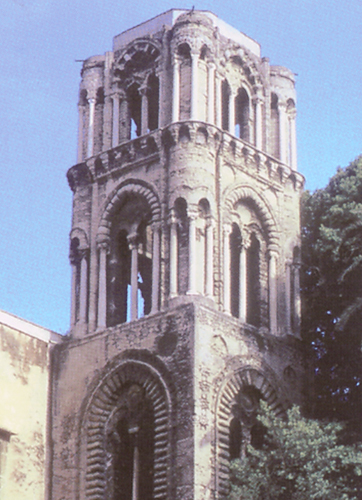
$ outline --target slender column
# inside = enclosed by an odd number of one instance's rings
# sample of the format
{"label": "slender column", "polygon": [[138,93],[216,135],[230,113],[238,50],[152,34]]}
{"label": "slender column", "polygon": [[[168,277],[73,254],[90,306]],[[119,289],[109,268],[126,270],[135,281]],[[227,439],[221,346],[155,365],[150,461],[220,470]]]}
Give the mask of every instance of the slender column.
{"label": "slender column", "polygon": [[99,274],[98,297],[98,329],[106,328],[107,317],[107,270],[107,255],[109,248],[108,242],[103,242],[98,245],[99,251]]}
{"label": "slender column", "polygon": [[87,314],[88,292],[88,250],[81,250],[81,258],[80,281],[80,288],[79,311],[79,321],[82,323],[86,323],[87,319]]}
{"label": "slender column", "polygon": [[280,158],[281,162],[287,164],[287,144],[286,135],[287,129],[286,131],[287,126],[286,117],[287,119],[286,110],[286,105],[283,103],[279,103],[278,112],[279,110],[279,140]]}
{"label": "slender column", "polygon": [[213,239],[213,233],[214,227],[210,218],[206,226],[206,283],[205,287],[206,291],[206,296],[213,297],[213,244],[214,246]]}
{"label": "slender column", "polygon": [[112,126],[112,147],[114,147],[118,146],[119,142],[119,122],[120,118],[119,114],[120,110],[120,98],[118,94],[114,94],[113,96],[112,94],[113,105]]}
{"label": "slender column", "polygon": [[262,148],[262,129],[263,131],[262,124],[262,100],[259,96],[255,96],[254,100],[255,110],[255,147],[259,149],[260,151]]}
{"label": "slender column", "polygon": [[139,459],[138,436],[139,427],[135,427],[130,429],[129,430],[129,434],[133,435],[134,444],[133,453],[133,465],[132,488],[132,500],[140,500],[139,495],[139,476],[140,472]]}
{"label": "slender column", "polygon": [[83,105],[78,105],[78,114],[79,118],[78,125],[78,140],[77,159],[77,163],[81,163],[83,160],[83,152],[84,130],[84,122],[85,106]]}
{"label": "slender column", "polygon": [[247,276],[246,253],[246,247],[244,243],[242,243],[240,251],[239,279],[239,317],[242,322],[246,323],[247,299]]}
{"label": "slender column", "polygon": [[111,96],[107,95],[105,99],[103,115],[104,116],[103,121],[103,141],[102,150],[104,151],[110,149],[112,146],[112,131],[113,109],[113,102]]}
{"label": "slender column", "polygon": [[269,253],[269,325],[271,333],[276,334],[277,332],[277,275],[276,271],[277,263],[277,253],[272,250]]}
{"label": "slender column", "polygon": [[224,287],[224,312],[231,314],[230,313],[230,302],[231,286],[230,275],[231,271],[230,266],[230,242],[231,224],[225,224],[224,227]]}
{"label": "slender column", "polygon": [[71,278],[71,327],[75,326],[76,320],[76,304],[77,300],[76,296],[77,278],[77,260],[75,257],[71,257],[71,271],[72,269]]}
{"label": "slender column", "polygon": [[141,97],[141,135],[144,135],[148,133],[148,104],[147,89],[148,88],[144,87],[140,89]]}
{"label": "slender column", "polygon": [[209,63],[208,68],[208,114],[207,119],[209,123],[214,124],[215,124],[215,66],[213,63]]}
{"label": "slender column", "polygon": [[160,229],[158,224],[154,224],[152,227],[153,237],[152,263],[152,293],[151,314],[156,313],[159,308],[159,290],[160,268]]}
{"label": "slender column", "polygon": [[235,133],[235,93],[231,90],[229,97],[229,132],[234,135]]}
{"label": "slender column", "polygon": [[286,319],[286,330],[289,334],[291,331],[291,302],[292,298],[291,293],[291,269],[292,263],[291,259],[287,259],[286,261],[285,274],[285,297]]}
{"label": "slender column", "polygon": [[222,104],[221,79],[217,72],[216,71],[215,78],[215,105],[216,125],[217,127],[222,128]]}
{"label": "slender column", "polygon": [[87,155],[87,157],[91,157],[93,155],[94,145],[94,125],[95,111],[95,107],[96,99],[94,98],[90,98],[88,99],[89,105],[89,117],[88,134]]}
{"label": "slender column", "polygon": [[138,251],[137,234],[130,234],[128,238],[129,247],[131,251],[131,306],[130,308],[131,312],[131,316],[130,320],[132,321],[138,319]]}
{"label": "slender column", "polygon": [[163,103],[164,103],[165,84],[164,80],[165,76],[164,75],[164,71],[159,71],[156,75],[158,79],[159,83],[159,91],[158,100],[159,104],[158,109],[158,128],[163,128],[165,123],[165,119],[164,116],[165,116]]}
{"label": "slender column", "polygon": [[198,67],[199,53],[191,53],[191,120],[198,120]]}
{"label": "slender column", "polygon": [[172,113],[172,122],[176,122],[179,121],[180,96],[180,78],[179,61],[176,55],[173,61],[173,90]]}
{"label": "slender column", "polygon": [[129,111],[127,99],[126,100],[125,96],[121,96],[120,99],[120,117],[119,142],[121,142],[125,141],[129,139],[129,128],[130,126]]}
{"label": "slender column", "polygon": [[177,223],[176,218],[173,213],[171,213],[170,222],[170,298],[177,296],[178,292],[178,248],[177,227]]}
{"label": "slender column", "polygon": [[296,130],[296,112],[295,110],[290,113],[289,117],[290,133],[290,156],[291,154],[290,162],[290,166],[293,170],[297,171],[297,151]]}
{"label": "slender column", "polygon": [[188,290],[187,294],[196,294],[196,250],[196,214],[192,213],[189,217],[189,271]]}

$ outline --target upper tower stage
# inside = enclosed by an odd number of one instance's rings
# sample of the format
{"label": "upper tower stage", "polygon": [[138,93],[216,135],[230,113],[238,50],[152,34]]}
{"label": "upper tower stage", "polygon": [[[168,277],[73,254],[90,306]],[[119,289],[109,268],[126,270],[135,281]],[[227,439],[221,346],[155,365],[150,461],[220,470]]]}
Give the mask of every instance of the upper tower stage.
{"label": "upper tower stage", "polygon": [[[147,36],[153,36],[163,30],[165,26],[173,27],[177,22],[178,18],[183,14],[191,15],[192,11],[172,9],[155,17],[130,29],[125,31],[113,38],[113,52],[117,51],[123,48],[129,43],[135,39]],[[210,19],[213,25],[219,32],[222,36],[235,42],[248,50],[260,58],[260,47],[259,43],[217,17],[216,15],[208,11],[196,11]]]}
{"label": "upper tower stage", "polygon": [[250,145],[295,170],[297,166],[295,120],[295,84],[293,72],[281,66],[270,66],[268,58],[261,58],[259,44],[207,11],[171,10],[114,37],[113,52],[87,59],[83,64],[79,103],[80,107],[78,162],[158,129],[163,129],[172,123],[190,120],[213,125]]}

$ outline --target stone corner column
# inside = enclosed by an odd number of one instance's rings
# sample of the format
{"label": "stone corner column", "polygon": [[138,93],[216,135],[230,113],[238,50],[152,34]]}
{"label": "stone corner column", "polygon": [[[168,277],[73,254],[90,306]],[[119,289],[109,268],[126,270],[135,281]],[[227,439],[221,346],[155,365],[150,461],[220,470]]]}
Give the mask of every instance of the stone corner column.
{"label": "stone corner column", "polygon": [[190,115],[191,120],[198,120],[198,71],[199,51],[191,51],[191,117]]}
{"label": "stone corner column", "polygon": [[180,98],[180,67],[179,58],[174,54],[173,63],[173,81],[172,112],[172,122],[179,122]]}
{"label": "stone corner column", "polygon": [[255,120],[254,131],[255,129],[254,136],[254,144],[257,149],[262,150],[263,144],[263,126],[262,113],[262,109],[263,97],[257,95],[253,97],[253,102],[255,109]]}
{"label": "stone corner column", "polygon": [[286,104],[279,102],[278,106],[279,118],[279,147],[280,159],[282,163],[286,164],[288,155],[287,154],[287,124],[286,117],[287,119],[286,108]]}
{"label": "stone corner column", "polygon": [[224,271],[223,275],[224,279],[223,299],[224,303],[224,312],[231,314],[231,279],[231,271],[230,264],[231,266],[230,247],[230,235],[232,231],[232,227],[230,223],[226,223],[223,227],[224,265]]}
{"label": "stone corner column", "polygon": [[80,280],[79,303],[79,321],[84,324],[87,322],[88,296],[88,270],[89,248],[84,249],[80,250],[80,256],[81,260],[80,265]]}
{"label": "stone corner column", "polygon": [[274,249],[269,249],[269,326],[271,334],[277,334],[278,330],[277,319],[277,266],[278,252]]}
{"label": "stone corner column", "polygon": [[196,281],[196,271],[197,267],[196,258],[196,220],[198,216],[198,212],[195,210],[189,210],[188,214],[189,222],[189,271],[188,288],[187,295],[193,295],[197,294]]}
{"label": "stone corner column", "polygon": [[176,297],[178,294],[178,245],[177,224],[177,220],[174,211],[172,210],[169,217],[170,235],[169,265],[169,282],[170,298]]}
{"label": "stone corner column", "polygon": [[94,149],[95,121],[95,114],[96,96],[91,94],[90,95],[89,99],[88,97],[89,109],[89,116],[88,131],[87,154],[87,158],[91,157],[94,153]]}
{"label": "stone corner column", "polygon": [[152,286],[151,309],[151,314],[157,313],[159,310],[159,305],[160,273],[160,234],[161,226],[159,222],[154,222],[151,227],[153,236],[152,243]]}
{"label": "stone corner column", "polygon": [[102,241],[97,243],[97,247],[99,252],[99,267],[98,290],[98,300],[97,329],[100,330],[106,328],[107,324],[107,256],[109,252],[109,241]]}
{"label": "stone corner column", "polygon": [[214,261],[213,257],[214,249],[214,228],[215,224],[214,220],[211,216],[207,218],[205,232],[206,230],[206,273],[205,286],[206,296],[210,298],[214,299],[214,284],[213,267]]}

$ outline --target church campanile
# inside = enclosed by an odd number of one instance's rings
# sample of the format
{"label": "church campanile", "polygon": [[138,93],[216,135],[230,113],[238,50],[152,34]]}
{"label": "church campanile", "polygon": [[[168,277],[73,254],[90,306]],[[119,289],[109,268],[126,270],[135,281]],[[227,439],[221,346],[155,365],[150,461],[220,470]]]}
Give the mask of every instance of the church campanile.
{"label": "church campanile", "polygon": [[115,37],[112,51],[84,61],[79,96],[78,163],[68,171],[68,180],[74,196],[70,249],[72,272],[71,330],[68,338],[55,349],[52,397],[52,500],[220,500],[227,494],[229,461],[244,454],[246,442],[258,446],[262,436],[255,419],[260,398],[281,415],[291,403],[301,401],[301,379],[299,269],[300,241],[299,203],[304,177],[297,172],[294,74],[286,68],[272,65],[260,55],[259,44],[209,12],[171,10]]}

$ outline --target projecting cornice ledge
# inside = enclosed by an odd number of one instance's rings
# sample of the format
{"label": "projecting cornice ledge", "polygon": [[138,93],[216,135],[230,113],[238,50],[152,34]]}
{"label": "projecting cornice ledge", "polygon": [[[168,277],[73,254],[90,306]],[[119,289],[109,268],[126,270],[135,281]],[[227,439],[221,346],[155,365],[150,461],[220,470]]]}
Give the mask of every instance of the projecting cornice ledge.
{"label": "projecting cornice ledge", "polygon": [[86,163],[80,163],[68,169],[67,176],[68,183],[74,194],[78,188],[90,184],[92,181],[92,176],[90,171]]}

